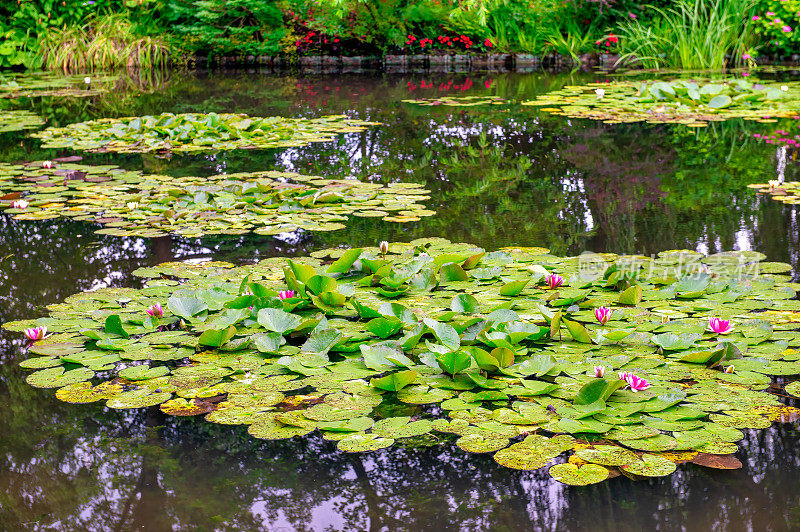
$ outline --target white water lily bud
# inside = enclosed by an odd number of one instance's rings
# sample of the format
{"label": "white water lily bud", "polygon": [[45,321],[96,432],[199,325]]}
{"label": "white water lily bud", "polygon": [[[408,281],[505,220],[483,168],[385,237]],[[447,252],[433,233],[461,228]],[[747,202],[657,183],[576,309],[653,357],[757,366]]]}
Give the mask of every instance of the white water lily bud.
{"label": "white water lily bud", "polygon": [[788,86],[784,85],[783,84],[780,88],[780,90],[785,92],[788,91]]}
{"label": "white water lily bud", "polygon": [[724,373],[729,374],[735,373],[734,372],[734,366],[732,365],[729,366],[724,369]]}
{"label": "white water lily bud", "polygon": [[605,91],[605,90],[601,88],[597,88],[596,90],[595,88],[595,94],[597,95],[598,99],[602,99],[604,97]]}
{"label": "white water lily bud", "polygon": [[91,81],[90,76],[89,78],[88,76],[84,78],[84,83],[88,85],[92,82]]}
{"label": "white water lily bud", "polygon": [[388,253],[389,249],[389,243],[386,241],[381,241],[379,245],[380,253],[384,254]]}

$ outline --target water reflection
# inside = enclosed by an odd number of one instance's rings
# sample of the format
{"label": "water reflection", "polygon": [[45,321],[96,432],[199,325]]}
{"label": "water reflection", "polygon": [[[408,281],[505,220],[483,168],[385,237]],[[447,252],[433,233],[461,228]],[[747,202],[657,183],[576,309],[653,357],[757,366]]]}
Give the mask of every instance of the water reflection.
{"label": "water reflection", "polygon": [[[428,97],[455,90],[460,94],[492,94],[520,100],[559,86],[595,79],[592,74],[508,75],[469,78],[456,76],[437,78],[406,77],[274,78],[214,75],[165,79],[158,92],[126,93],[122,102],[100,97],[82,101],[43,99],[22,102],[57,123],[107,116],[207,110],[303,116],[342,112],[385,124],[332,142],[301,148],[172,157],[96,154],[87,161],[161,173],[203,175],[274,168],[387,183],[409,179],[426,184],[436,216],[404,225],[355,217],[344,230],[331,233],[290,233],[277,239],[252,235],[228,237],[133,239],[94,235],[95,226],[68,221],[22,222],[0,216],[0,322],[33,317],[70,294],[100,286],[138,286],[135,268],[174,259],[205,258],[246,262],[273,255],[306,254],[319,248],[439,235],[495,249],[507,245],[546,246],[561,254],[589,250],[648,254],[671,248],[689,248],[711,253],[726,249],[754,249],[799,268],[800,234],[797,208],[753,195],[745,185],[774,178],[777,164],[775,148],[755,141],[752,134],[769,125],[730,121],[699,130],[667,125],[616,125],[564,120],[523,108],[418,108],[398,103],[410,95]],[[549,480],[544,472],[520,472],[498,467],[492,459],[443,446],[404,447],[363,455],[345,455],[317,436],[282,443],[253,440],[244,429],[164,416],[156,409],[128,412],[59,403],[50,392],[29,387],[16,363],[23,358],[21,339],[0,331],[0,529],[69,530],[367,530],[787,530],[800,528],[799,435],[795,424],[749,433],[742,445],[743,470],[723,473],[684,465],[670,478],[636,482],[621,477],[590,488],[568,488]],[[70,154],[42,148],[23,135],[0,135],[0,161],[21,161]],[[787,180],[797,175],[794,162],[786,161]]]}

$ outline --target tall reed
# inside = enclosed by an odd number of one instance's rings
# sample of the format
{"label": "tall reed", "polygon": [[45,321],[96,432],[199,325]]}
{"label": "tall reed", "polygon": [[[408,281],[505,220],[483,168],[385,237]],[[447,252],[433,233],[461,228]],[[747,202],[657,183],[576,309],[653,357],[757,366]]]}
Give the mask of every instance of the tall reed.
{"label": "tall reed", "polygon": [[42,59],[44,68],[66,72],[105,70],[124,67],[130,70],[141,69],[164,68],[174,61],[181,59],[180,54],[163,38],[148,36],[139,36],[126,14],[111,14],[96,17],[84,25],[53,29],[40,37],[38,44],[38,55]]}
{"label": "tall reed", "polygon": [[754,0],[677,0],[675,6],[666,10],[650,6],[661,17],[651,22],[627,21],[620,26],[619,32],[621,40],[622,61],[635,58],[646,68],[657,68],[664,67],[707,70],[718,70],[726,67],[729,59],[733,63],[741,63],[741,58],[752,43],[753,35],[751,24],[752,11],[755,4]]}

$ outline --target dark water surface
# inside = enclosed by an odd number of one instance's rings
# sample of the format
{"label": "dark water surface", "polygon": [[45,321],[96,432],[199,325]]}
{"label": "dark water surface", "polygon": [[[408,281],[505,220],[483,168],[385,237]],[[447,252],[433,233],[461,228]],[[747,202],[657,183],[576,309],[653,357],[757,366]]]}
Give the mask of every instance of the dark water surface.
{"label": "dark water surface", "polygon": [[[43,316],[46,306],[76,292],[103,286],[139,286],[131,272],[139,266],[177,259],[223,259],[242,263],[273,255],[302,254],[325,247],[375,245],[379,240],[406,241],[423,236],[440,236],[493,249],[511,245],[548,247],[556,254],[575,254],[584,250],[647,254],[682,247],[710,253],[733,249],[755,249],[800,271],[800,222],[797,209],[754,194],[746,186],[776,177],[776,148],[754,138],[753,134],[798,127],[790,120],[778,124],[730,121],[695,130],[678,125],[611,124],[567,119],[524,107],[422,107],[400,103],[405,98],[492,94],[520,101],[565,85],[607,79],[595,74],[502,74],[298,77],[242,74],[180,75],[90,99],[35,98],[16,102],[59,125],[101,117],[196,111],[243,112],[255,115],[315,116],[339,112],[384,124],[309,147],[159,158],[152,155],[89,155],[84,160],[151,172],[196,175],[275,169],[380,182],[416,181],[432,191],[427,205],[438,214],[404,226],[362,217],[351,220],[345,230],[329,233],[295,233],[276,239],[254,235],[185,240],[120,238],[92,234],[96,226],[61,220],[23,223],[0,213],[0,261],[0,322]],[[60,403],[51,392],[30,387],[17,363],[25,357],[21,336],[0,331],[0,530],[520,530],[800,530],[800,434],[796,422],[750,432],[740,446],[741,471],[719,471],[682,464],[671,477],[637,482],[621,477],[587,488],[567,487],[549,479],[545,471],[521,472],[499,467],[490,457],[465,453],[457,448],[396,446],[381,452],[347,456],[318,436],[269,443],[249,437],[244,426],[225,426],[162,415],[157,409],[129,412]],[[69,151],[41,150],[37,140],[9,133],[0,135],[0,161],[17,162],[71,155]],[[788,179],[798,179],[791,153],[785,172]]]}

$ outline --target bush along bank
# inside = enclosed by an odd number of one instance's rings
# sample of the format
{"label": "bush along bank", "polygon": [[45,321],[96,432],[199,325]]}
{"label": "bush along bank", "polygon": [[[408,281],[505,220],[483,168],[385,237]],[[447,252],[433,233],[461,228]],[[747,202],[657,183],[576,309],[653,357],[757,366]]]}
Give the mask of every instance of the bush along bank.
{"label": "bush along bank", "polygon": [[197,59],[208,65],[299,64],[326,63],[325,56],[333,63],[371,62],[377,56],[387,65],[438,65],[442,62],[463,63],[462,56],[479,65],[484,55],[488,66],[497,54],[514,58],[499,61],[508,66],[536,63],[566,63],[564,56],[574,64],[606,64],[608,56],[636,59],[646,68],[717,69],[751,65],[757,55],[784,60],[797,50],[797,29],[800,25],[800,0],[652,0],[648,5],[628,0],[601,2],[589,0],[384,0],[377,2],[361,0],[236,0],[99,0],[81,3],[46,0],[15,0],[0,4],[0,68],[30,68],[78,72],[114,68],[157,68]]}

